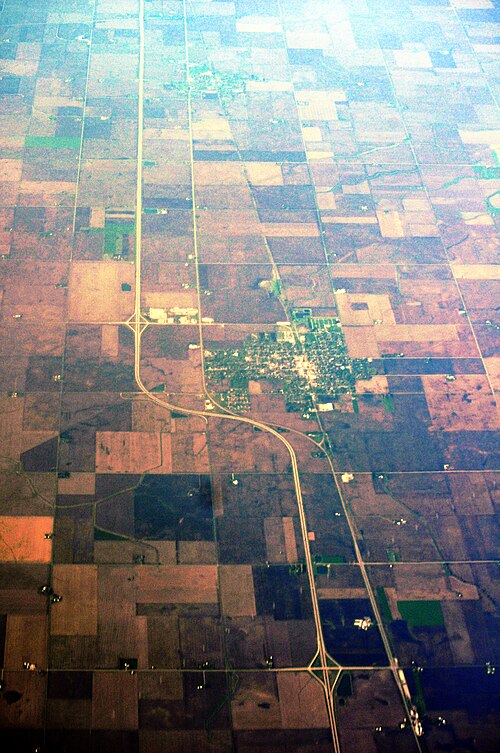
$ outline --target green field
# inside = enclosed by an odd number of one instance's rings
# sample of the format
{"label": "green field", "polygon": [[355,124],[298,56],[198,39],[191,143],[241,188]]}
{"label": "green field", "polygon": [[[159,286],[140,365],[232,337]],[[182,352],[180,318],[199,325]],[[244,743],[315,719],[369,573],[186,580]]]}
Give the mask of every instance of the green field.
{"label": "green field", "polygon": [[121,253],[121,245],[123,236],[135,234],[135,222],[128,222],[112,223],[106,222],[104,232],[104,254],[110,256]]}
{"label": "green field", "polygon": [[394,411],[394,403],[393,396],[390,394],[386,394],[382,396],[382,404],[386,412],[393,413]]}
{"label": "green field", "polygon": [[397,605],[402,618],[406,621],[409,627],[435,627],[444,625],[444,621],[440,601],[434,600],[423,600],[421,601],[398,601]]}
{"label": "green field", "polygon": [[377,585],[376,592],[377,600],[383,621],[389,625],[392,621],[392,617],[387,596],[383,587]]}
{"label": "green field", "polygon": [[25,141],[25,148],[52,149],[68,149],[79,150],[81,141],[80,143],[80,137],[46,136],[26,136]]}

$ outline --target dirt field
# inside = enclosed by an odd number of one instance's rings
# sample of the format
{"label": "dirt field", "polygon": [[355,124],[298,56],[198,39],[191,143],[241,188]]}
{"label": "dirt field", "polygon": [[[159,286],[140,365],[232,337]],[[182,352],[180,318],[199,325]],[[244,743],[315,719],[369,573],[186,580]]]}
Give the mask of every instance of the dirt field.
{"label": "dirt field", "polygon": [[272,675],[253,675],[249,673],[241,676],[239,685],[231,704],[233,725],[236,730],[247,729],[275,729],[283,727],[275,679]]}
{"label": "dirt field", "polygon": [[52,542],[43,535],[47,533],[52,533],[53,517],[20,517],[2,516],[0,520],[0,562],[51,562]]}
{"label": "dirt field", "polygon": [[485,358],[485,365],[494,389],[496,392],[500,392],[500,357],[494,357]]}
{"label": "dirt field", "polygon": [[289,464],[289,456],[288,452],[278,439],[263,432],[257,433],[250,427],[236,424],[226,428],[225,423],[222,430],[215,420],[210,425],[209,440],[212,469],[215,473],[250,472],[257,470],[264,473],[273,472],[282,473],[288,470]]}
{"label": "dirt field", "polygon": [[59,478],[57,482],[58,489],[58,493],[62,495],[93,495],[95,492],[95,473],[84,473],[74,472],[67,478]]}
{"label": "dirt field", "polygon": [[47,617],[43,615],[26,615],[10,614],[7,618],[5,653],[6,660],[5,669],[18,671],[22,669],[23,660],[35,663],[39,668],[45,668],[47,664]]}
{"label": "dirt field", "polygon": [[2,438],[2,455],[15,460],[19,460],[21,449],[21,435],[23,422],[24,400],[23,398],[10,399],[6,396],[0,396],[0,430]]}
{"label": "dirt field", "polygon": [[195,185],[215,185],[219,184],[226,185],[246,185],[246,181],[242,165],[238,162],[225,162],[211,163],[197,162],[195,165]]}
{"label": "dirt field", "polygon": [[49,698],[47,701],[47,724],[54,730],[78,730],[90,728],[92,716],[92,703],[91,699],[79,699]]}
{"label": "dirt field", "polygon": [[161,385],[165,385],[165,390],[170,396],[174,393],[198,393],[202,392],[200,359],[199,350],[190,350],[188,358],[182,360],[178,359],[159,358],[147,359],[143,358],[141,364],[141,377],[146,387],[152,389]]}
{"label": "dirt field", "polygon": [[55,565],[53,569],[53,587],[55,592],[63,597],[62,601],[51,608],[51,634],[55,636],[90,636],[97,635],[97,567],[93,565]]}
{"label": "dirt field", "polygon": [[21,453],[27,452],[57,437],[57,432],[53,430],[51,431],[23,431],[21,435]]}
{"label": "dirt field", "polygon": [[137,675],[132,675],[128,672],[119,673],[115,672],[99,672],[94,674],[93,685],[92,712],[92,725],[94,729],[136,729],[138,725]]}
{"label": "dirt field", "polygon": [[336,301],[341,321],[343,325],[360,326],[372,326],[377,319],[384,324],[393,326],[396,322],[389,297],[386,293],[381,295],[360,293],[356,294],[346,294],[336,294]]}
{"label": "dirt field", "polygon": [[323,691],[319,684],[307,673],[295,673],[277,674],[277,680],[281,714],[283,727],[292,729],[323,728],[328,727],[328,720]]}
{"label": "dirt field", "polygon": [[195,433],[175,432],[171,435],[172,451],[172,472],[179,473],[188,472],[205,473],[209,473],[209,456],[207,442],[207,436],[205,432]]}
{"label": "dirt field", "polygon": [[356,380],[356,394],[360,395],[365,394],[378,394],[380,395],[387,394],[389,390],[388,380],[386,376],[382,375],[373,375],[370,379],[364,380]]}
{"label": "dirt field", "polygon": [[[172,541],[162,541],[148,540],[147,543],[128,541],[94,541],[94,561],[99,564],[128,565],[132,563],[135,557],[144,557],[145,564],[157,564],[158,560],[163,565],[175,565],[177,561],[175,547],[176,542]],[[178,542],[181,543],[192,543],[190,542]]]}
{"label": "dirt field", "polygon": [[454,601],[442,601],[441,607],[448,636],[449,636],[450,646],[454,660],[458,664],[474,664],[474,652],[471,643],[471,641],[461,603]]}
{"label": "dirt field", "polygon": [[[485,477],[481,474],[474,473],[466,474],[461,473],[459,476],[453,475],[449,478],[449,484],[454,503],[460,515],[495,515],[494,500],[494,494],[491,495]],[[495,484],[495,473],[491,481]]]}
{"label": "dirt field", "polygon": [[178,615],[174,612],[160,617],[153,616],[147,618],[148,627],[147,640],[149,666],[160,668],[176,669],[180,668],[180,640],[178,619]]}
{"label": "dirt field", "polygon": [[352,358],[378,358],[380,355],[380,348],[378,344],[374,327],[344,327],[343,332],[349,355]]}
{"label": "dirt field", "polygon": [[[397,600],[459,600],[457,593],[453,588],[453,582],[448,583],[440,565],[427,565],[421,564],[417,571],[410,566],[399,566],[395,571],[395,580]],[[471,599],[477,599],[477,588],[472,585],[466,590],[467,583],[460,587],[461,592],[465,594],[464,598]]]}
{"label": "dirt field", "polygon": [[196,753],[213,753],[214,749],[219,753],[231,753],[233,747],[230,732],[225,730],[211,730],[207,732],[199,730],[180,730],[164,731],[147,729],[140,731],[140,753],[177,753],[181,751],[196,751]]}
{"label": "dirt field", "polygon": [[256,616],[256,606],[252,570],[250,566],[228,565],[219,567],[219,578],[221,597],[223,614],[229,617]]}
{"label": "dirt field", "polygon": [[17,703],[11,704],[4,702],[0,703],[0,727],[4,731],[9,728],[40,729],[44,724],[45,700],[45,692],[47,677],[39,675],[37,672],[21,671],[7,671],[3,678],[7,688],[21,694],[21,698]]}
{"label": "dirt field", "polygon": [[52,434],[58,430],[59,426],[58,412],[60,399],[58,393],[36,392],[27,394],[24,399],[23,428],[29,431],[48,431]]}
{"label": "dirt field", "polygon": [[295,532],[293,521],[293,518],[289,517],[283,517],[283,524],[285,539],[285,549],[287,562],[293,563],[297,562],[298,558],[297,542]]}
{"label": "dirt field", "polygon": [[178,548],[179,564],[207,565],[216,564],[217,560],[216,548],[214,542],[204,541],[181,541],[178,542]]}
{"label": "dirt field", "polygon": [[25,206],[38,206],[57,207],[61,205],[69,206],[74,199],[76,184],[68,181],[63,182],[49,181],[35,181],[23,180],[20,185],[19,192],[18,203]]}
{"label": "dirt field", "polygon": [[446,431],[492,431],[499,427],[495,411],[495,402],[490,390],[486,377],[482,375],[457,375],[454,381],[449,382],[442,376],[429,376],[422,378],[427,403],[431,417],[433,430],[442,429]]}
{"label": "dirt field", "polygon": [[284,223],[262,223],[261,228],[266,237],[285,237],[304,238],[319,237],[319,229],[316,223],[304,223],[298,222],[294,223],[290,222]]}
{"label": "dirt field", "polygon": [[104,358],[117,358],[119,355],[119,330],[118,326],[112,325],[102,325],[102,334],[101,353]]}
{"label": "dirt field", "polygon": [[132,431],[135,432],[153,431],[158,432],[169,432],[171,421],[169,411],[159,406],[144,398],[140,398],[132,401]]}
{"label": "dirt field", "polygon": [[188,604],[217,603],[217,567],[209,565],[202,566],[186,565],[180,566],[161,566],[152,570],[148,568],[140,568],[136,569],[135,583],[137,590],[137,601],[143,603]]}
{"label": "dirt field", "polygon": [[17,516],[21,515],[46,517],[51,512],[55,502],[55,481],[52,473],[24,473],[20,476],[17,472],[17,465],[12,461],[3,459],[0,463],[0,502],[2,509],[6,515]]}
{"label": "dirt field", "polygon": [[280,562],[282,563],[287,561],[285,547],[285,540],[283,522],[281,518],[277,517],[268,517],[264,519],[264,530],[266,545],[266,558],[271,562]]}
{"label": "dirt field", "polygon": [[335,300],[331,288],[331,283],[328,270],[320,266],[298,266],[279,266],[279,273],[286,296],[291,305],[298,307],[316,307],[335,306]]}
{"label": "dirt field", "polygon": [[247,163],[245,167],[248,178],[252,184],[257,186],[274,185],[283,185],[283,178],[281,166],[275,163],[262,163],[257,162],[253,163]]}
{"label": "dirt field", "polygon": [[[77,322],[109,322],[125,320],[132,314],[133,305],[134,266],[130,263],[107,260],[100,262],[74,262],[71,266],[68,292],[69,320]],[[121,288],[122,283],[130,285],[132,290],[124,292]]]}
{"label": "dirt field", "polygon": [[[44,322],[48,325],[66,319],[66,290],[62,288],[55,289],[55,285],[66,280],[68,273],[68,265],[63,262],[42,261],[38,259],[33,259],[21,266],[17,260],[12,259],[8,266],[0,274],[2,280],[3,296],[1,303],[2,316],[6,320],[17,314],[21,314],[23,319],[23,325],[28,321],[37,323]],[[38,244],[39,234],[31,233],[18,234],[30,249],[35,243],[40,252]],[[47,254],[49,258],[52,248],[48,247]],[[24,326],[17,328],[24,330]]]}
{"label": "dirt field", "polygon": [[96,473],[141,473],[146,471],[152,473],[172,473],[171,448],[171,438],[169,434],[153,432],[96,432]]}
{"label": "dirt field", "polygon": [[260,234],[261,227],[257,213],[254,209],[248,210],[233,211],[225,210],[208,210],[200,213],[198,225],[200,237],[203,239],[213,236],[221,235],[224,236],[235,235]]}

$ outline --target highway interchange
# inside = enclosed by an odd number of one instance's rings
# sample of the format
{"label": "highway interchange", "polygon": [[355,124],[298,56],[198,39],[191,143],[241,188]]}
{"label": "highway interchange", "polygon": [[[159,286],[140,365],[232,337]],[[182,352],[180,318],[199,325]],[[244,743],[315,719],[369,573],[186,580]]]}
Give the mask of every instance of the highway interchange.
{"label": "highway interchange", "polygon": [[[274,426],[261,421],[219,410],[199,411],[168,403],[149,391],[144,384],[141,375],[141,350],[142,336],[149,324],[142,313],[141,282],[142,226],[143,202],[143,137],[145,65],[145,16],[144,0],[139,0],[139,54],[138,77],[138,121],[136,197],[135,276],[135,302],[134,311],[127,323],[134,333],[134,364],[135,378],[138,388],[149,400],[166,409],[210,419],[223,419],[247,424],[271,435],[287,449],[290,459],[305,556],[305,563],[312,603],[317,645],[317,651],[308,668],[315,678],[320,674],[332,737],[332,748],[335,753],[340,753],[340,742],[335,710],[335,691],[342,669],[327,653],[323,634],[305,514],[297,455],[293,446]],[[398,667],[397,659],[393,655],[376,600],[357,541],[355,526],[348,511],[331,458],[327,455],[332,475],[332,482],[336,485],[351,535],[356,557],[387,655],[389,666],[399,691],[407,719],[411,719],[417,751],[421,751],[418,726],[403,672]],[[203,355],[203,339],[199,274],[194,166],[191,93],[188,88],[187,100],[191,173],[194,257],[197,283],[199,335],[200,350]],[[187,0],[183,0],[185,43],[185,56],[186,71],[189,71],[189,46],[187,22]],[[203,375],[204,391],[208,400],[214,405],[213,396],[208,393]]]}

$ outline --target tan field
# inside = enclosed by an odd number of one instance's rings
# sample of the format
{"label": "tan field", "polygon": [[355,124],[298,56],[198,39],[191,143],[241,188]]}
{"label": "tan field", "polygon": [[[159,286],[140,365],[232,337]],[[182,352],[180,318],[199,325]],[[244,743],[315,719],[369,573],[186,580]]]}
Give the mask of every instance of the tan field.
{"label": "tan field", "polygon": [[289,465],[289,453],[278,439],[263,432],[257,433],[253,431],[252,427],[242,426],[230,427],[225,433],[219,431],[214,421],[211,425],[212,429],[209,433],[209,441],[211,445],[211,461],[213,473],[227,473],[259,470],[261,472],[282,472],[287,470]]}
{"label": "tan field", "polygon": [[15,460],[19,460],[21,449],[21,435],[23,423],[24,397],[13,399],[4,395],[0,397],[0,435],[2,438],[2,455]]}
{"label": "tan field", "polygon": [[222,608],[224,614],[229,617],[255,616],[256,612],[256,608],[254,586],[251,566],[241,565],[224,565],[219,567],[219,579],[221,596]]}
{"label": "tan field", "polygon": [[132,431],[135,432],[153,431],[158,432],[168,432],[170,429],[171,421],[170,412],[164,408],[153,403],[146,399],[137,399],[132,402]]}
{"label": "tan field", "polygon": [[384,325],[395,325],[396,323],[389,295],[385,294],[337,294],[336,301],[341,321],[343,325],[359,326],[364,325],[372,326],[377,319]]}
{"label": "tan field", "polygon": [[461,473],[459,476],[451,475],[448,481],[453,499],[454,503],[461,515],[495,515],[495,508],[493,504],[493,496],[489,490],[483,475],[475,473],[465,474]]}
{"label": "tan field", "polygon": [[448,382],[443,375],[427,375],[422,378],[427,403],[432,420],[432,430],[442,429],[446,431],[492,431],[499,427],[495,407],[495,401],[491,394],[487,380],[484,375],[457,375],[454,381]]}
{"label": "tan field", "polygon": [[197,565],[216,564],[217,560],[216,547],[214,542],[208,541],[178,541],[178,555],[180,564],[193,564]]}
{"label": "tan field", "polygon": [[214,185],[218,184],[229,185],[246,185],[246,181],[242,165],[237,162],[221,162],[215,163],[197,162],[195,165],[195,185]]}
{"label": "tan field", "polygon": [[266,544],[266,559],[272,562],[287,562],[286,557],[284,531],[282,519],[279,517],[269,517],[264,519],[264,532]]}
{"label": "tan field", "polygon": [[97,566],[91,565],[55,565],[53,571],[53,588],[55,592],[63,597],[61,602],[53,605],[51,609],[51,634],[65,636],[90,636],[97,635]]}
{"label": "tan field", "polygon": [[68,478],[61,478],[57,480],[58,493],[62,495],[93,495],[95,492],[95,473],[88,473],[72,472]]}
{"label": "tan field", "polygon": [[180,433],[175,432],[171,435],[172,449],[172,471],[178,473],[184,472],[209,473],[209,459],[206,433],[197,433],[189,434],[184,432]]}
{"label": "tan field", "polygon": [[24,205],[53,207],[70,204],[74,196],[76,184],[71,182],[34,181],[22,180],[19,188],[20,200]]}
{"label": "tan field", "polygon": [[342,487],[342,492],[352,508],[355,516],[374,515],[378,515],[382,514],[390,518],[397,518],[401,513],[401,506],[388,494],[380,494],[375,492],[372,479],[369,476],[358,474],[348,483],[344,483],[340,480]]}
{"label": "tan field", "polygon": [[297,562],[298,558],[297,544],[293,520],[291,517],[283,517],[282,519],[283,525],[285,544],[286,559],[288,563],[293,563]]}
{"label": "tan field", "polygon": [[318,598],[321,599],[363,599],[367,597],[366,589],[362,587],[346,588],[342,587],[332,588],[322,588],[324,587],[318,589]]}
{"label": "tan field", "polygon": [[197,308],[197,294],[195,289],[190,290],[182,290],[158,292],[145,292],[144,297],[144,305],[148,308],[162,308],[167,309],[176,308]]}
{"label": "tan field", "polygon": [[254,185],[283,185],[283,177],[281,167],[280,165],[273,163],[265,163],[253,162],[246,165],[246,172],[250,181]]}
{"label": "tan field", "polygon": [[22,160],[12,159],[0,159],[0,182],[19,182],[22,174]]}
{"label": "tan field", "polygon": [[489,357],[484,359],[485,366],[488,373],[493,386],[494,392],[500,392],[500,357]]}
{"label": "tan field", "polygon": [[290,222],[286,223],[262,223],[261,228],[262,233],[269,237],[319,237],[319,227],[314,223],[294,223]]}
{"label": "tan field", "polygon": [[364,380],[356,380],[356,394],[387,394],[389,390],[388,380],[386,376],[382,375],[373,375],[370,379]]}
{"label": "tan field", "polygon": [[369,264],[344,264],[336,266],[331,266],[331,272],[332,278],[367,279],[395,279],[396,271],[396,266],[393,264],[383,264],[379,265]]}
{"label": "tan field", "polygon": [[136,601],[143,603],[189,604],[217,603],[217,567],[210,565],[199,566],[192,565],[162,566],[154,569],[146,568],[136,568],[135,584],[137,590]]}
{"label": "tan field", "polygon": [[50,440],[57,436],[57,431],[51,430],[53,431],[23,431],[21,435],[21,452],[24,453]]}
{"label": "tan field", "polygon": [[456,264],[452,266],[454,275],[457,279],[470,280],[486,280],[490,281],[499,279],[500,275],[498,265],[481,265],[477,264],[463,265]]}
{"label": "tan field", "polygon": [[376,336],[375,327],[345,327],[343,331],[346,344],[351,358],[378,358],[380,355],[380,351]]}
{"label": "tan field", "polygon": [[404,237],[405,234],[400,212],[386,210],[377,212],[377,216],[379,224],[381,235],[387,238],[399,238]]}
{"label": "tan field", "polygon": [[[431,600],[435,599],[444,600],[455,600],[459,599],[457,592],[458,588],[466,599],[476,600],[478,596],[477,588],[473,584],[468,585],[454,579],[447,580],[440,565],[428,565],[421,564],[417,572],[412,566],[398,566],[395,570],[395,589],[398,600]],[[392,589],[387,589],[388,594]]]}
{"label": "tan field", "polygon": [[250,673],[240,677],[240,683],[231,704],[233,725],[235,729],[278,729],[282,727],[282,721],[279,702],[274,684],[274,677],[267,675],[254,676]]}
{"label": "tan field", "polygon": [[438,342],[442,341],[447,342],[460,339],[459,338],[456,326],[452,324],[431,325],[423,325],[383,324],[374,328],[375,336],[378,342],[382,343],[387,342]]}
{"label": "tan field", "polygon": [[277,675],[278,690],[283,728],[298,729],[328,728],[328,718],[322,689],[318,682],[307,672],[288,672]]}
{"label": "tan field", "polygon": [[168,473],[172,472],[171,449],[171,435],[155,432],[96,432],[96,473]]}
{"label": "tan field", "polygon": [[106,322],[121,321],[127,319],[131,315],[133,308],[133,290],[124,292],[121,288],[122,283],[128,283],[133,289],[134,279],[134,266],[130,263],[106,260],[98,262],[75,262],[71,265],[71,269],[68,293],[69,301],[69,320],[77,322],[91,322],[95,321]]}
{"label": "tan field", "polygon": [[119,330],[118,325],[103,325],[101,332],[102,336],[101,343],[101,353],[104,358],[117,358],[119,355]]}

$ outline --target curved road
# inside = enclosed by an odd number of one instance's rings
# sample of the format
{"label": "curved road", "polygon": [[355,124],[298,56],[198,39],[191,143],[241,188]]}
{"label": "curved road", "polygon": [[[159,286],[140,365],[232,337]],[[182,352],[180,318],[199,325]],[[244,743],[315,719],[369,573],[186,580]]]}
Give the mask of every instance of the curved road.
{"label": "curved road", "polygon": [[[321,623],[312,559],[309,544],[297,456],[294,447],[275,427],[262,421],[229,413],[190,409],[166,402],[147,389],[141,378],[141,350],[142,336],[148,325],[141,312],[141,272],[142,226],[143,138],[145,46],[144,1],[139,0],[139,30],[140,34],[139,51],[137,161],[136,195],[135,284],[134,311],[127,323],[134,333],[134,362],[135,380],[140,391],[151,401],[165,409],[190,415],[234,421],[255,427],[271,435],[284,446],[289,454],[301,529],[307,574],[312,602],[317,644],[317,651],[309,667],[310,672],[314,669],[314,677],[318,679],[317,672],[321,673],[321,683],[323,687],[331,732],[334,753],[340,753],[340,744],[335,714],[334,689],[342,668],[329,657],[326,650]],[[408,718],[410,718],[410,707],[387,636],[385,632],[378,607],[357,542],[355,528],[347,510],[331,459],[327,453],[328,460],[348,523],[357,559],[388,657],[391,669],[401,696]],[[191,93],[188,89],[188,109],[194,241],[198,302],[201,303],[198,279],[198,258],[196,237],[195,196],[192,126]],[[183,0],[186,62],[186,73],[189,74],[189,55],[187,33],[187,0]],[[200,347],[203,353],[201,308],[199,304]],[[204,372],[202,367],[204,389],[207,395]],[[417,749],[422,750],[416,736]]]}

